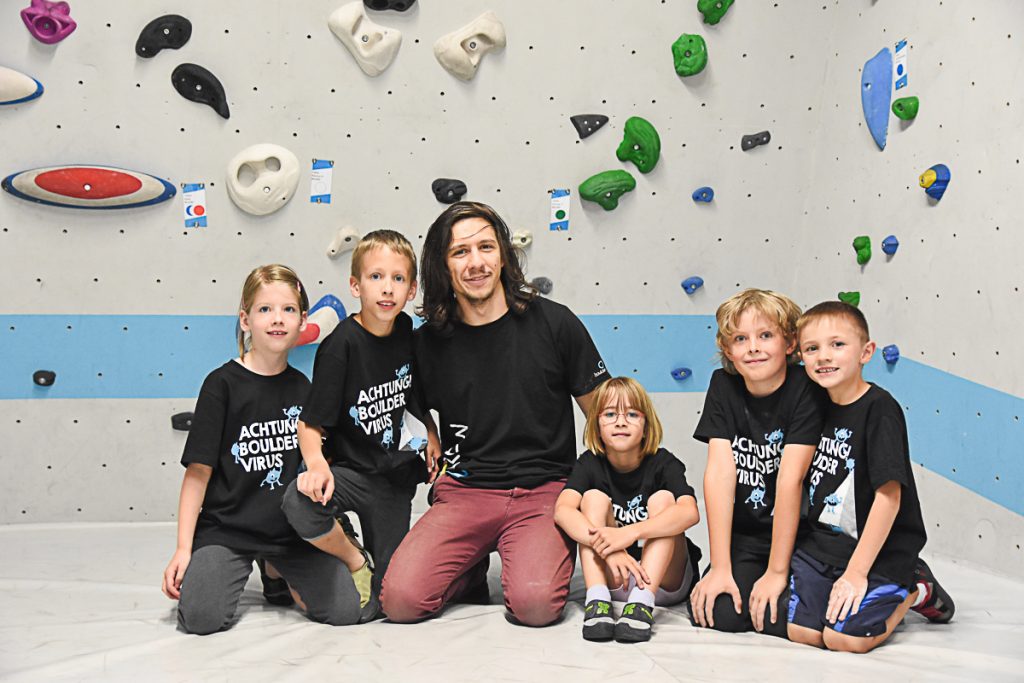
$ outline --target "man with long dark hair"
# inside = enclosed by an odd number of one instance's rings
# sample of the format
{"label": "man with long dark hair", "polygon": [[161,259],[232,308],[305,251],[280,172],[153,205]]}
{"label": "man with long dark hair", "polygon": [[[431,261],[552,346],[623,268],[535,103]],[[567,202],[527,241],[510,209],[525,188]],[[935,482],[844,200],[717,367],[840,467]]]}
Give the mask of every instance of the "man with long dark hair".
{"label": "man with long dark hair", "polygon": [[426,458],[433,486],[433,505],[414,526],[396,552],[384,578],[382,604],[391,621],[410,622],[432,617],[451,600],[479,598],[485,594],[489,552],[500,552],[505,603],[513,622],[535,626],[550,624],[562,614],[575,559],[575,546],[553,523],[553,505],[576,459],[572,396],[586,413],[592,392],[609,374],[585,327],[568,308],[542,298],[525,282],[518,254],[505,223],[492,208],[480,203],[458,202],[446,209],[429,228],[421,258],[424,326],[417,334],[414,358],[421,408],[438,410],[441,433],[432,428]]}

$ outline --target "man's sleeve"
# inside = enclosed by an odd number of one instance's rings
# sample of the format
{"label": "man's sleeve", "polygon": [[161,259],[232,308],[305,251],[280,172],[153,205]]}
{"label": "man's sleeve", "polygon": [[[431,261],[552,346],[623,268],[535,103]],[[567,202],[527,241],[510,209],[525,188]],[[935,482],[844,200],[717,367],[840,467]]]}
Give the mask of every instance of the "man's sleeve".
{"label": "man's sleeve", "polygon": [[561,333],[559,337],[561,356],[566,365],[567,386],[574,397],[579,397],[587,394],[610,377],[604,361],[600,355],[588,331],[581,321],[568,308],[563,308],[564,315],[559,328]]}

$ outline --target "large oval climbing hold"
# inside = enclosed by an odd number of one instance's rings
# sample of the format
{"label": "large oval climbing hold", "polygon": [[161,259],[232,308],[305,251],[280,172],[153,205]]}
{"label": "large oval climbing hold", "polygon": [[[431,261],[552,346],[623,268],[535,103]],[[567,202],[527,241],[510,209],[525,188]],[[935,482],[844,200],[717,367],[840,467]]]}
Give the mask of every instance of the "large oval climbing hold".
{"label": "large oval climbing hold", "polygon": [[89,209],[113,209],[134,208],[163,202],[177,194],[174,186],[162,179],[145,173],[112,167],[79,165],[52,167],[29,170],[9,175],[0,184],[4,190],[19,198],[47,205]]}
{"label": "large oval climbing hold", "polygon": [[585,200],[597,203],[606,211],[615,209],[621,196],[627,192],[632,191],[636,186],[636,179],[627,171],[616,169],[596,174],[584,181],[579,187],[580,196]]}
{"label": "large oval climbing hold", "polygon": [[5,67],[0,66],[0,106],[17,104],[39,98],[43,93],[44,89],[41,83],[35,79],[21,72]]}
{"label": "large oval climbing hold", "polygon": [[879,149],[885,150],[892,89],[892,56],[888,48],[882,48],[877,54],[865,63],[862,72],[861,86],[862,106],[866,122],[870,132]]}

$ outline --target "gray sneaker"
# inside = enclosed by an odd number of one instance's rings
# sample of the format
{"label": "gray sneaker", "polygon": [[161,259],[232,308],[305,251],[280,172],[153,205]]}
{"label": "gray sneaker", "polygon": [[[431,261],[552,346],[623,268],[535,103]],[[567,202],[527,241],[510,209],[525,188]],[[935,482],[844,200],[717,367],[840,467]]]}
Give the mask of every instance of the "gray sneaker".
{"label": "gray sneaker", "polygon": [[615,621],[612,611],[612,606],[610,602],[602,600],[593,600],[586,604],[582,632],[583,639],[593,641],[604,641],[611,640],[615,631]]}

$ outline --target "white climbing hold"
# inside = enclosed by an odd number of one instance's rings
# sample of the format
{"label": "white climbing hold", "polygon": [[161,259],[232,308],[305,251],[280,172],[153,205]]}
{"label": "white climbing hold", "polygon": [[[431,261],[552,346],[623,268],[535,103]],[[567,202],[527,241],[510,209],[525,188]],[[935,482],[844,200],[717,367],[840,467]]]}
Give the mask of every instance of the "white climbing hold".
{"label": "white climbing hold", "polygon": [[227,188],[229,197],[241,210],[254,215],[266,215],[281,209],[295,194],[299,178],[299,162],[295,155],[286,148],[271,143],[261,143],[245,148],[230,161],[227,168]]}
{"label": "white climbing hold", "polygon": [[382,26],[370,20],[365,13],[363,1],[357,0],[335,10],[328,19],[329,28],[348,50],[364,73],[372,77],[378,76],[391,65],[401,45],[401,32],[395,29]]}
{"label": "white climbing hold", "polygon": [[353,250],[361,238],[361,236],[353,227],[345,227],[340,229],[329,245],[327,251],[328,258],[336,258],[346,252]]}
{"label": "white climbing hold", "polygon": [[506,47],[506,33],[502,23],[492,11],[488,11],[461,28],[438,39],[433,46],[435,56],[442,67],[459,79],[468,81],[474,77],[481,59],[488,53]]}

